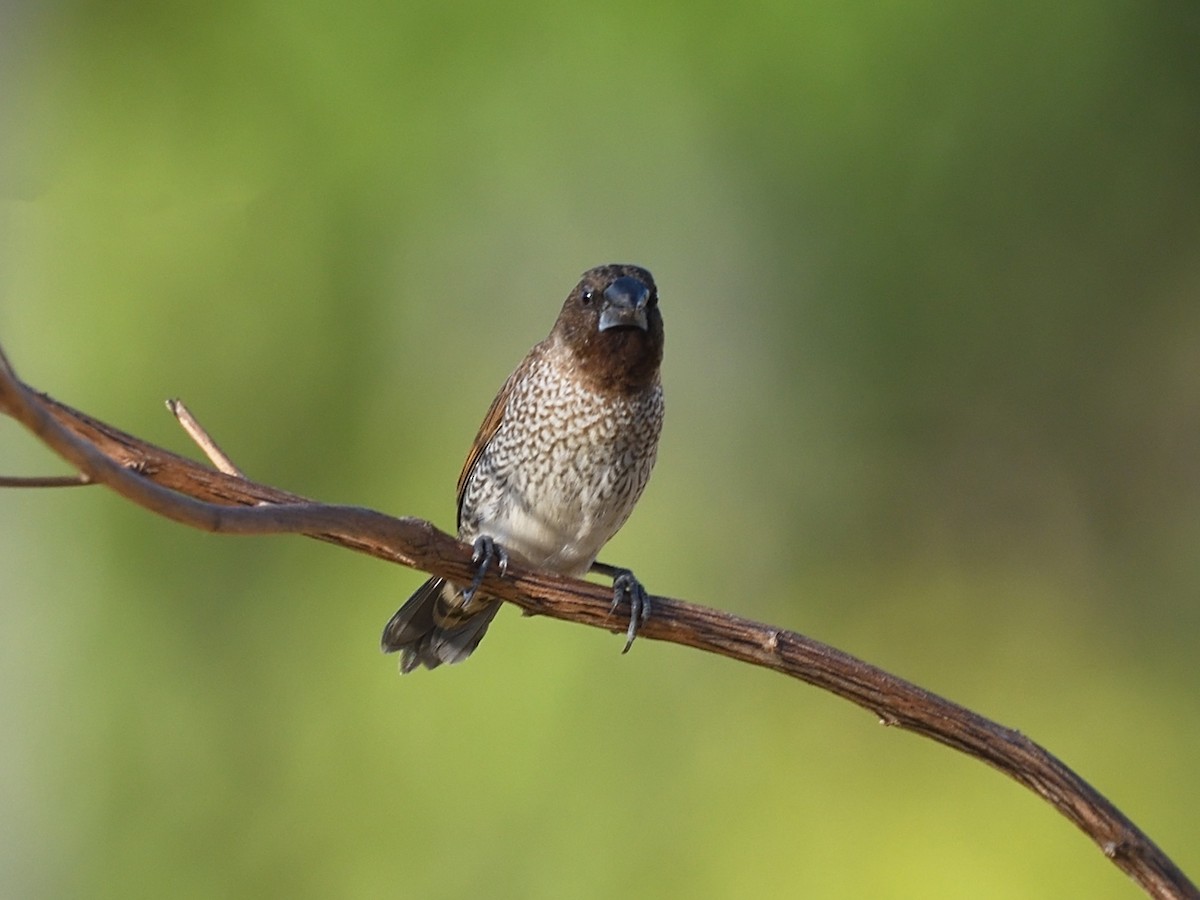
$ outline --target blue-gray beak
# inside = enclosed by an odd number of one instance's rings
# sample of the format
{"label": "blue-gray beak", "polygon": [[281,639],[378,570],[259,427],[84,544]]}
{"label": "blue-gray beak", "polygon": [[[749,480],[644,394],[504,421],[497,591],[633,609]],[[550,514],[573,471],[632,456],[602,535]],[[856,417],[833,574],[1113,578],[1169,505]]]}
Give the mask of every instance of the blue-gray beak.
{"label": "blue-gray beak", "polygon": [[603,293],[604,303],[599,320],[599,330],[604,331],[614,328],[639,328],[644,331],[648,330],[647,307],[651,296],[649,288],[640,280],[631,276],[623,276],[613,281]]}

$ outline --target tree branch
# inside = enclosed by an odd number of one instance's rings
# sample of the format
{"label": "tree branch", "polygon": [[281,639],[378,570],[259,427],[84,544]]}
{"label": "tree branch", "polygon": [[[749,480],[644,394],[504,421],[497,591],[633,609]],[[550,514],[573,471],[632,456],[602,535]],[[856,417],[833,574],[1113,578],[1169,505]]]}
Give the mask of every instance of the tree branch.
{"label": "tree branch", "polygon": [[[670,641],[776,671],[834,693],[876,715],[883,724],[903,728],[982,760],[1032,790],[1083,831],[1108,858],[1154,898],[1200,898],[1200,891],[1154,843],[1107,800],[1047,750],[1022,735],[858,659],[810,638],[693,603],[655,596],[653,615],[638,632],[645,639]],[[23,424],[79,472],[78,478],[33,480],[62,483],[101,483],[152,512],[205,531],[244,535],[282,533],[302,534],[456,581],[472,579],[471,548],[420,519],[391,517],[366,508],[324,504],[245,479],[198,425],[188,431],[229,473],[216,471],[123,432],[31,389],[19,380],[0,349],[0,410]],[[518,605],[527,612],[619,632],[624,624],[610,609],[611,591],[599,585],[526,569],[513,562],[503,577],[491,572],[484,581],[488,594]]]}

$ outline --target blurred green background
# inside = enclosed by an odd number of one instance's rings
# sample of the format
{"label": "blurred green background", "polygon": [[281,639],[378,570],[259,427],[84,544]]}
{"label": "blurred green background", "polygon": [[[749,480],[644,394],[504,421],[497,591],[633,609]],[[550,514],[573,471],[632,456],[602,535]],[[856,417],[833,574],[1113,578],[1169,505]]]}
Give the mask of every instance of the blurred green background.
{"label": "blurred green background", "polygon": [[[1200,878],[1200,10],[1195,3],[951,4],[621,2],[604,5],[244,2],[7,4],[0,25],[0,340],[28,382],[157,443],[192,452],[161,400],[180,395],[252,477],[312,496],[453,523],[454,478],[482,413],[507,372],[545,331],[581,270],[606,260],[639,262],[657,275],[666,319],[668,417],[658,468],[640,508],[604,556],[634,568],[650,588],[812,634],[1025,732],[1071,764]],[[1001,775],[801,684],[677,647],[646,642],[622,659],[619,637],[505,611],[468,665],[402,679],[376,648],[379,629],[422,576],[306,540],[209,537],[157,519],[101,490],[0,492],[0,893],[7,897],[1138,897],[1140,892],[1067,822]],[[15,475],[63,471],[27,433],[0,420],[0,471]]]}

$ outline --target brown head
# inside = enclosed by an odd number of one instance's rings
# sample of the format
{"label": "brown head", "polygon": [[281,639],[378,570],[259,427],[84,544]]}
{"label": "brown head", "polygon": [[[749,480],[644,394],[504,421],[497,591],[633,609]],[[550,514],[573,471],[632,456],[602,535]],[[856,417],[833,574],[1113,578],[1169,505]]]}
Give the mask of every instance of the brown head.
{"label": "brown head", "polygon": [[646,389],[657,382],[664,344],[663,320],[658,305],[657,289],[651,274],[638,266],[623,264],[608,264],[588,270],[566,299],[552,332],[551,339],[559,339],[571,352],[578,375],[597,390],[630,393]]}

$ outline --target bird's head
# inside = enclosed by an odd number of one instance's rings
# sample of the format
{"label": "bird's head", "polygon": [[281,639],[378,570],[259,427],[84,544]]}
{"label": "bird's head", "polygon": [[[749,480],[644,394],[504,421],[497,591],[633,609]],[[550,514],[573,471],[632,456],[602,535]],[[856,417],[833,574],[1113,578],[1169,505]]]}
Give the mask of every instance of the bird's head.
{"label": "bird's head", "polygon": [[554,336],[563,341],[572,353],[579,373],[589,381],[604,389],[639,390],[656,381],[663,350],[663,320],[659,309],[657,288],[650,272],[636,265],[610,264],[588,270],[566,299],[554,329]]}

